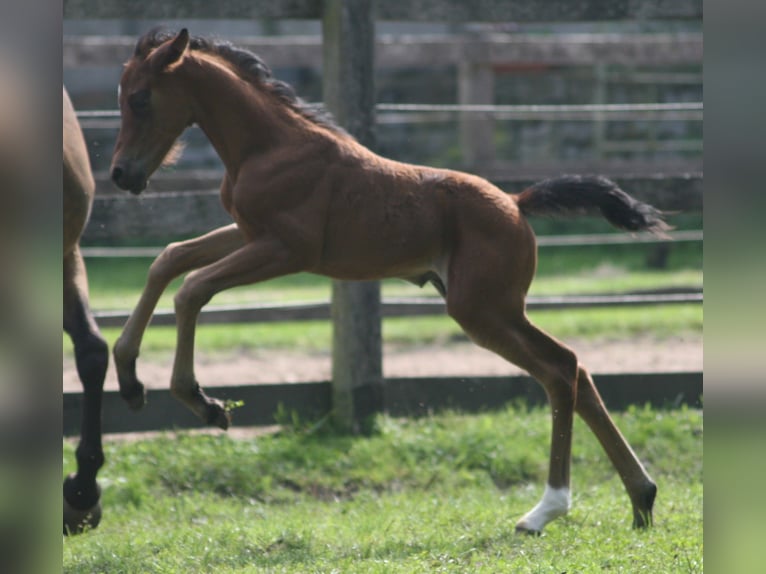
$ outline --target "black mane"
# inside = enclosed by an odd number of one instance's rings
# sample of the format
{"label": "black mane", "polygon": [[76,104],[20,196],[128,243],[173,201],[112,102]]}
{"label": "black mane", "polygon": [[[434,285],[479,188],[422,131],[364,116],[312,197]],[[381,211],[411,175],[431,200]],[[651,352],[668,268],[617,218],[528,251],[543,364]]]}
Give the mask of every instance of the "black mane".
{"label": "black mane", "polygon": [[[322,107],[311,106],[299,97],[290,85],[274,77],[270,68],[262,59],[255,54],[247,50],[233,46],[230,42],[203,37],[192,36],[189,45],[190,49],[218,56],[232,65],[240,74],[244,78],[258,86],[266,89],[276,96],[279,100],[304,117],[319,125],[340,133],[346,133],[341,127],[336,124],[331,115]],[[175,32],[162,28],[156,28],[146,33],[138,40],[134,52],[134,57],[145,58],[151,50],[176,36]]]}

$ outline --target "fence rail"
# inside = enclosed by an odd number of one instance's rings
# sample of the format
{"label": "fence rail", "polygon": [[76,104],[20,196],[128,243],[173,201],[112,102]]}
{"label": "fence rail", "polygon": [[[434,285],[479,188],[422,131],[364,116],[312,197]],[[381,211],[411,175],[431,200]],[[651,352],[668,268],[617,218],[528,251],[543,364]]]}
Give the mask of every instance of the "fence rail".
{"label": "fence rail", "polygon": [[[689,230],[687,231],[669,232],[665,238],[649,234],[634,234],[630,235],[613,233],[587,234],[556,236],[537,236],[537,247],[576,247],[592,245],[649,244],[665,243],[694,242],[703,241],[703,230]],[[91,246],[81,248],[82,255],[87,258],[154,258],[162,252],[163,247],[125,247]]]}
{"label": "fence rail", "polygon": [[[703,36],[698,33],[597,34],[589,33],[543,35],[490,33],[486,34],[445,34],[403,35],[383,34],[376,37],[375,67],[381,68],[430,67],[454,65],[470,60],[503,67],[516,64],[555,65],[592,65],[597,64],[668,65],[701,62],[703,58]],[[248,36],[231,38],[232,43],[256,53],[273,67],[304,67],[319,68],[322,64],[322,36],[292,36]],[[63,40],[63,63],[65,68],[85,66],[119,66],[131,56],[136,40],[135,36],[65,36]]]}
{"label": "fence rail", "polygon": [[[591,0],[576,2],[540,2],[536,0],[476,0],[469,2],[462,0],[388,0],[376,3],[375,20],[427,22],[554,22],[648,20],[703,20],[703,0],[646,1],[624,0]],[[63,18],[102,19],[121,18],[142,20],[151,19],[243,19],[247,20],[266,19],[322,19],[323,3],[316,0],[285,0],[277,2],[270,0],[180,0],[161,2],[153,0],[64,0]]]}
{"label": "fence rail", "polygon": [[[464,412],[483,412],[501,408],[512,402],[523,401],[529,405],[544,405],[547,401],[542,387],[528,376],[465,377],[467,376],[439,378],[386,378],[383,387],[383,409],[392,416],[421,416],[447,409],[459,409]],[[246,406],[234,412],[234,423],[238,426],[274,426],[276,412],[295,413],[302,420],[317,420],[333,410],[331,382],[323,381],[311,382],[217,386],[212,391],[220,400],[242,400]],[[702,407],[703,377],[702,372],[671,372],[667,373],[594,373],[593,378],[606,405],[611,411],[624,410],[629,406],[650,404],[658,408],[685,405],[695,408]],[[151,389],[148,402],[139,416],[129,412],[117,391],[105,391],[103,399],[103,433],[141,432],[199,428],[204,424],[170,394],[169,389]],[[79,433],[83,396],[81,392],[65,392],[63,399],[63,434],[70,437]]]}
{"label": "fence rail", "polygon": [[[600,121],[703,121],[703,102],[672,102],[667,103],[595,104],[563,105],[474,105],[458,104],[452,105],[379,103],[375,107],[377,113],[376,124],[396,124],[427,123],[452,121],[463,115],[481,116],[508,121],[592,121],[596,118]],[[120,112],[116,110],[83,110],[76,113],[83,129],[118,129],[120,124]],[[320,103],[312,103],[308,106],[319,109],[324,105]]]}
{"label": "fence rail", "polygon": [[[680,290],[660,290],[647,293],[559,296],[531,296],[526,299],[526,305],[528,310],[553,310],[583,308],[639,306],[679,304],[699,304],[703,302],[702,289],[688,288]],[[326,320],[331,319],[331,303],[325,301],[297,303],[224,306],[204,308],[199,317],[199,324],[269,323],[274,322]],[[442,315],[447,311],[443,300],[435,298],[392,298],[381,301],[381,312],[383,317],[416,317]],[[123,327],[129,316],[128,311],[96,311],[95,316],[99,325],[103,327]],[[155,326],[175,326],[175,313],[170,310],[158,310],[154,314],[151,324]]]}

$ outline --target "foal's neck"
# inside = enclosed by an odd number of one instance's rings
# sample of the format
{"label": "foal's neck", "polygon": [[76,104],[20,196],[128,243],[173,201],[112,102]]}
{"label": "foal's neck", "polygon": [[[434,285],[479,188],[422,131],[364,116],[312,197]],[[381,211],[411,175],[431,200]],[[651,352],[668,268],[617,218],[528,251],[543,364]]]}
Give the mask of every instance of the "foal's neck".
{"label": "foal's neck", "polygon": [[254,154],[263,155],[287,145],[294,146],[305,140],[306,120],[282,103],[277,101],[275,96],[241,78],[222,64],[200,58],[200,65],[192,67],[188,75],[189,87],[194,99],[194,120],[204,132],[219,155],[231,180],[236,181],[242,163]]}

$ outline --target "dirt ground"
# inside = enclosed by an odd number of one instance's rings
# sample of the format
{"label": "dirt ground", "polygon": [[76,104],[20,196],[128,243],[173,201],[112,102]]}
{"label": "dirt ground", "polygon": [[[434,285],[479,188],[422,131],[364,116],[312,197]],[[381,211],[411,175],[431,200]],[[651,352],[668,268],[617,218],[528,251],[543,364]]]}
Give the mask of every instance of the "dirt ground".
{"label": "dirt ground", "polygon": [[[647,337],[624,340],[593,341],[589,340],[570,340],[564,341],[576,351],[581,362],[594,373],[703,371],[703,343],[701,334],[659,340]],[[203,386],[312,381],[329,380],[331,371],[331,358],[329,353],[292,352],[288,350],[254,350],[234,356],[206,356],[201,348],[197,351],[196,370],[197,378]],[[387,346],[384,350],[384,376],[389,377],[456,376],[496,376],[518,374],[520,370],[499,357],[468,342],[451,342],[446,344],[405,347]],[[170,378],[172,356],[159,358],[138,358],[138,377],[150,388],[167,388]],[[77,391],[81,388],[72,359],[65,358],[63,364],[63,385],[65,391]],[[114,367],[110,364],[105,387],[109,391],[118,389]]]}

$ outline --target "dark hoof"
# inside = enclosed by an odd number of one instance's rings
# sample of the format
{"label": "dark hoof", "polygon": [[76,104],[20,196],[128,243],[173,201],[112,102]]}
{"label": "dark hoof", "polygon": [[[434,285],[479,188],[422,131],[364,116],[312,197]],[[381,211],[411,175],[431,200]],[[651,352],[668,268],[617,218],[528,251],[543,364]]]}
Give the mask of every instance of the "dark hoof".
{"label": "dark hoof", "polygon": [[100,490],[97,484],[95,490],[90,492],[86,499],[78,489],[74,473],[65,478],[64,486],[63,509],[63,535],[78,534],[86,530],[96,528],[101,520],[102,512],[100,497]]}
{"label": "dark hoof", "polygon": [[146,397],[147,393],[143,384],[139,382],[135,382],[132,386],[124,390],[120,389],[120,394],[123,399],[128,405],[131,410],[137,411],[143,408],[147,401]]}
{"label": "dark hoof", "polygon": [[73,507],[64,498],[63,509],[63,535],[74,535],[97,527],[101,520],[102,510],[100,501],[92,507],[86,510],[77,509]]}
{"label": "dark hoof", "polygon": [[647,510],[639,511],[634,509],[634,517],[632,525],[634,529],[645,529],[651,527],[653,524],[653,513],[651,509]]}
{"label": "dark hoof", "polygon": [[207,406],[208,411],[207,424],[213,426],[217,426],[223,430],[227,430],[231,423],[231,415],[220,401],[213,399],[211,399]]}
{"label": "dark hoof", "polygon": [[528,529],[522,526],[515,526],[515,533],[520,535],[535,536],[541,536],[542,531],[538,530],[534,530]]}
{"label": "dark hoof", "polygon": [[651,482],[645,489],[637,499],[633,501],[633,528],[638,529],[644,529],[653,526],[653,507],[657,492],[657,486]]}

